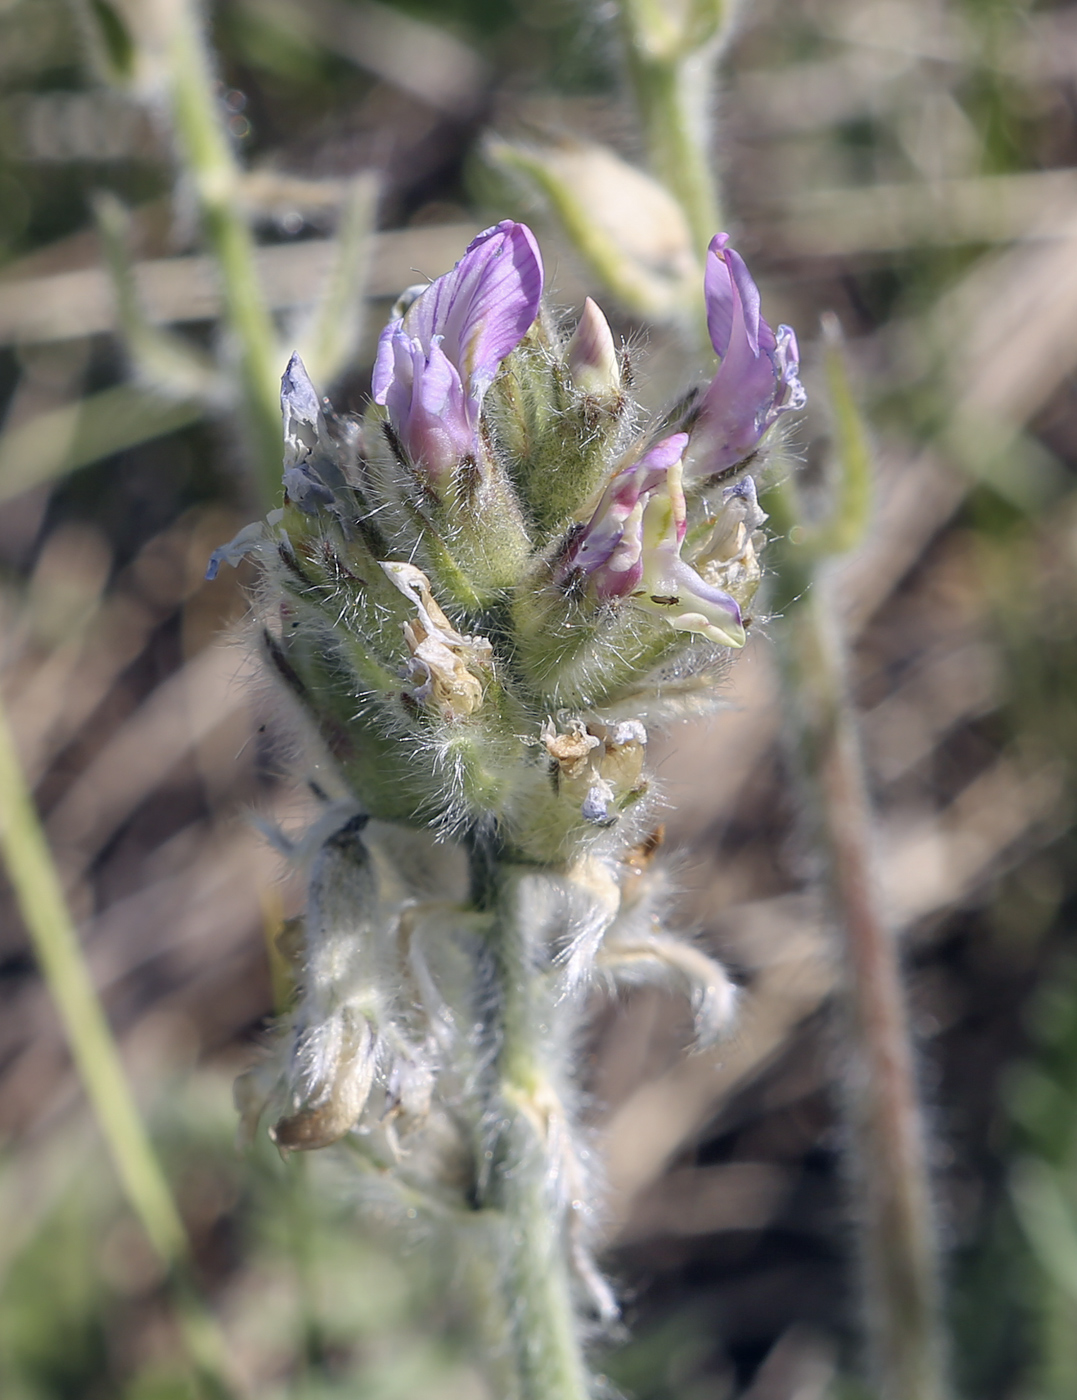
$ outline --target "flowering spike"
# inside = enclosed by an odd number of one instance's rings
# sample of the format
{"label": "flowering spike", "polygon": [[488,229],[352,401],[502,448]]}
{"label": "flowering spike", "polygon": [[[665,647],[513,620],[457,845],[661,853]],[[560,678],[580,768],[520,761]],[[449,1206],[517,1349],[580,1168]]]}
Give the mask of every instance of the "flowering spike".
{"label": "flowering spike", "polygon": [[616,1308],[586,1249],[587,1181],[570,1103],[562,1102],[591,979],[676,984],[692,998],[703,1038],[725,1026],[733,991],[719,966],[661,931],[661,886],[646,869],[660,839],[647,764],[647,726],[714,705],[723,647],[740,647],[765,541],[753,477],[741,469],[685,501],[685,453],[698,479],[743,462],[778,415],[802,402],[792,331],[766,325],[753,280],[722,234],[712,244],[706,279],[708,323],[722,365],[688,431],[644,437],[603,313],[589,300],[570,339],[539,305],[543,268],[530,232],[505,221],[476,238],[452,273],[401,297],[379,343],[368,434],[335,416],[294,356],[283,377],[285,506],[216,552],[210,569],[252,553],[267,576],[257,602],[264,657],[319,737],[317,790],[338,797],[293,852],[310,867],[307,911],[295,953],[297,995],[273,1064],[248,1076],[241,1092],[249,1128],[263,1114],[282,1149],[322,1149],[343,1138],[372,1165],[373,1190],[392,1179],[444,1221],[481,1211],[496,1267],[487,1291],[514,1300],[504,1315],[528,1400],[551,1394],[546,1356],[557,1356],[557,1394],[591,1393],[567,1323],[573,1296],[586,1290],[602,1317]]}
{"label": "flowering spike", "polygon": [[705,393],[693,432],[690,473],[695,479],[711,476],[749,457],[780,414],[803,407],[807,398],[798,377],[799,363],[796,336],[789,326],[779,326],[776,334],[761,315],[759,291],[739,254],[728,246],[728,234],[718,233],[708,249],[704,286],[708,328],[712,343],[721,361],[718,371]]}
{"label": "flowering spike", "polygon": [[436,280],[387,326],[380,337],[372,384],[375,402],[386,405],[394,431],[413,462],[424,468],[435,485],[442,485],[465,458],[478,455],[478,427],[483,398],[502,361],[518,345],[537,316],[543,283],[542,261],[532,233],[523,225],[506,220],[478,235],[451,272]]}
{"label": "flowering spike", "polygon": [[574,385],[586,394],[601,400],[618,396],[621,391],[621,373],[612,333],[605,315],[589,296],[585,301],[583,312],[566,349],[566,362]]}

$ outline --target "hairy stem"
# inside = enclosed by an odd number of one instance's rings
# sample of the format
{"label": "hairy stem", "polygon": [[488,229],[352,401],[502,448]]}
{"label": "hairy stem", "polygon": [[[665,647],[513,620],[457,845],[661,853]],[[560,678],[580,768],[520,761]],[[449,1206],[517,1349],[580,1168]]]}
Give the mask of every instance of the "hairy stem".
{"label": "hairy stem", "polygon": [[710,74],[717,57],[722,17],[720,5],[712,7],[712,14],[698,27],[674,18],[665,6],[648,0],[622,0],[621,11],[626,41],[627,65],[641,118],[651,172],[666,185],[684,209],[697,254],[702,258],[711,238],[719,227],[719,204],[712,166],[710,109],[714,94]]}
{"label": "hairy stem", "polygon": [[173,9],[168,62],[172,120],[184,175],[190,180],[220,281],[225,322],[238,358],[238,372],[260,494],[267,507],[276,504],[280,488],[280,421],[278,352],[274,327],[256,273],[254,240],[240,201],[240,171],[221,117],[209,55],[203,38],[196,0],[178,0]]}
{"label": "hairy stem", "polygon": [[840,614],[825,571],[813,578],[808,560],[783,578],[790,597],[779,651],[809,810],[814,816],[817,842],[825,860],[831,906],[846,968],[846,1104],[851,1136],[848,1162],[857,1200],[871,1366],[881,1400],[942,1400],[947,1394],[936,1239],[912,1049],[895,937],[882,910],[875,873],[874,816],[866,787],[856,718],[847,689],[844,642],[839,627]]}
{"label": "hairy stem", "polygon": [[511,1339],[517,1368],[520,1400],[587,1400],[591,1393],[577,1327],[567,1257],[564,1207],[557,1197],[560,1172],[559,1143],[565,1127],[552,1061],[555,1049],[568,1043],[555,1029],[554,1019],[566,1016],[565,1001],[555,1001],[549,951],[525,909],[526,894],[511,868],[496,873],[495,953],[500,983],[501,1037],[495,1094],[498,1128],[489,1198],[504,1217],[503,1241]]}
{"label": "hairy stem", "polygon": [[186,1232],[168,1185],[142,1123],[111,1032],[93,983],[66,903],[61,882],[22,771],[5,713],[0,707],[0,851],[45,980],[59,1014],[76,1067],[127,1198],[157,1255],[169,1271],[184,1338],[206,1396],[217,1398],[230,1396],[224,1343],[214,1320],[194,1291],[188,1277],[189,1247]]}

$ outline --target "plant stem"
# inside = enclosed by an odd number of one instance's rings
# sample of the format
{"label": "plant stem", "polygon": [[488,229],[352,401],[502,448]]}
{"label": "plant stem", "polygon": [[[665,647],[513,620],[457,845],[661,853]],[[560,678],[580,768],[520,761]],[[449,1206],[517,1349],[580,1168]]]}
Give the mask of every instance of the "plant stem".
{"label": "plant stem", "polygon": [[551,1076],[551,1050],[570,1042],[555,1030],[554,1018],[566,1016],[565,1000],[555,1001],[549,951],[525,915],[526,895],[515,872],[504,868],[497,873],[496,954],[500,983],[502,1021],[496,1109],[501,1125],[494,1156],[491,1202],[503,1214],[511,1334],[519,1380],[520,1400],[587,1400],[591,1393],[576,1322],[568,1266],[563,1204],[556,1199],[560,1163],[551,1157],[562,1129],[560,1100]]}
{"label": "plant stem", "polygon": [[681,204],[692,233],[694,246],[701,260],[719,224],[719,205],[711,158],[711,117],[707,106],[714,99],[710,71],[716,61],[721,25],[721,5],[715,6],[709,21],[695,34],[689,33],[688,20],[676,21],[665,6],[649,0],[622,0],[621,9],[626,39],[628,69],[640,113],[651,172],[664,183]]}
{"label": "plant stem", "polygon": [[266,507],[276,504],[280,489],[281,440],[277,338],[256,272],[254,240],[239,198],[240,171],[222,118],[196,0],[179,0],[173,6],[168,62],[172,119],[183,172],[193,185],[204,231],[218,269],[226,326],[234,342],[244,409],[254,454],[258,489]]}
{"label": "plant stem", "polygon": [[937,1250],[922,1123],[895,937],[883,914],[875,875],[874,816],[867,792],[856,719],[847,688],[844,641],[839,629],[840,614],[827,571],[815,571],[812,556],[789,566],[783,581],[788,602],[779,648],[789,709],[793,719],[807,801],[826,866],[831,906],[848,972],[846,991],[846,1090],[850,1135],[850,1169],[856,1193],[872,1371],[882,1400],[942,1400],[948,1392],[945,1376]]}
{"label": "plant stem", "polygon": [[170,1273],[185,1340],[208,1395],[229,1396],[223,1343],[215,1322],[195,1293],[188,1278],[189,1247],[184,1225],[141,1121],[109,1026],[91,979],[64,897],[61,883],[23,775],[6,715],[0,706],[0,851],[45,980],[60,1016],[76,1066],[128,1200],[155,1251]]}

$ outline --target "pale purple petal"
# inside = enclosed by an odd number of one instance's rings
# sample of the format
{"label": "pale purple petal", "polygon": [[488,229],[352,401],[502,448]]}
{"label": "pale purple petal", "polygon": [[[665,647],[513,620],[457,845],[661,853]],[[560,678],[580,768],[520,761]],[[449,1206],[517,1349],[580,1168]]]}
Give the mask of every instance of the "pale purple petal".
{"label": "pale purple petal", "polygon": [[624,596],[633,590],[642,572],[642,508],[649,494],[664,485],[670,468],[679,461],[688,442],[688,435],[680,433],[661,440],[640,458],[617,474],[609,484],[591,520],[577,540],[565,564],[565,572],[579,570],[592,576],[598,594],[603,597]]}
{"label": "pale purple petal", "polygon": [[479,414],[484,395],[505,356],[513,351],[536,319],[543,285],[542,262],[533,235],[524,225],[505,221],[479,234],[452,271],[431,284],[408,307],[403,316],[390,322],[381,333],[372,381],[374,402],[386,405],[393,428],[412,459],[439,478],[478,449]]}
{"label": "pale purple petal", "polygon": [[394,340],[402,325],[402,320],[398,318],[386,324],[380,335],[372,378],[372,393],[375,403],[385,404],[393,376],[395,361]]}
{"label": "pale purple petal", "polygon": [[506,220],[476,236],[454,269],[431,285],[405,314],[406,330],[427,346],[440,334],[444,352],[459,369],[473,399],[479,402],[503,359],[518,345],[537,317],[543,285],[542,261],[534,236],[525,225]]}
{"label": "pale purple petal", "polygon": [[807,399],[806,392],[799,379],[799,350],[795,333],[790,326],[778,325],[774,361],[778,379],[778,387],[772,409],[772,419],[785,410],[799,410],[805,406]]}
{"label": "pale purple petal", "polygon": [[761,319],[759,292],[742,258],[728,246],[728,233],[718,233],[710,243],[705,267],[704,290],[709,334],[716,353],[720,358],[726,355],[731,341],[735,335],[745,335],[753,355],[758,355],[762,341],[764,350],[773,348],[774,338],[767,323]]}
{"label": "pale purple petal", "polygon": [[684,561],[678,558],[674,562],[671,574],[680,586],[683,605],[698,604],[700,611],[708,612],[712,610],[726,614],[738,625],[742,625],[742,617],[739,605],[729,594],[705,581],[700,574]]}
{"label": "pale purple petal", "polygon": [[705,277],[705,291],[709,332],[720,361],[719,369],[705,392],[693,434],[690,474],[698,479],[724,470],[749,457],[780,413],[802,407],[806,397],[797,375],[799,366],[796,339],[789,327],[780,326],[777,336],[761,315],[759,293],[740,255],[728,247],[728,234],[717,234],[709,247]]}
{"label": "pale purple petal", "polygon": [[688,444],[688,434],[678,433],[661,440],[647,451],[633,469],[642,477],[641,490],[650,490],[665,480],[665,475],[672,466],[681,459]]}
{"label": "pale purple petal", "polygon": [[474,448],[474,431],[471,425],[459,373],[437,344],[426,353],[420,343],[399,332],[394,341],[394,376],[387,392],[386,402],[402,443],[412,461],[423,468],[436,480],[446,477]]}

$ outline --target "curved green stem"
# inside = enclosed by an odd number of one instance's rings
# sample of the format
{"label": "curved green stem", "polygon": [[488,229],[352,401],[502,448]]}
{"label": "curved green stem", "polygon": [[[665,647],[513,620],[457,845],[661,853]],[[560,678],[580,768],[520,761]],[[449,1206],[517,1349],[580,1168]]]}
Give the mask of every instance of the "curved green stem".
{"label": "curved green stem", "polygon": [[628,71],[634,89],[646,141],[650,170],[678,199],[686,215],[698,255],[702,259],[711,238],[719,227],[719,203],[712,165],[712,121],[708,106],[715,92],[710,72],[718,56],[725,8],[721,0],[710,0],[694,5],[682,19],[675,18],[668,7],[653,0],[622,0],[621,10],[626,42]]}

